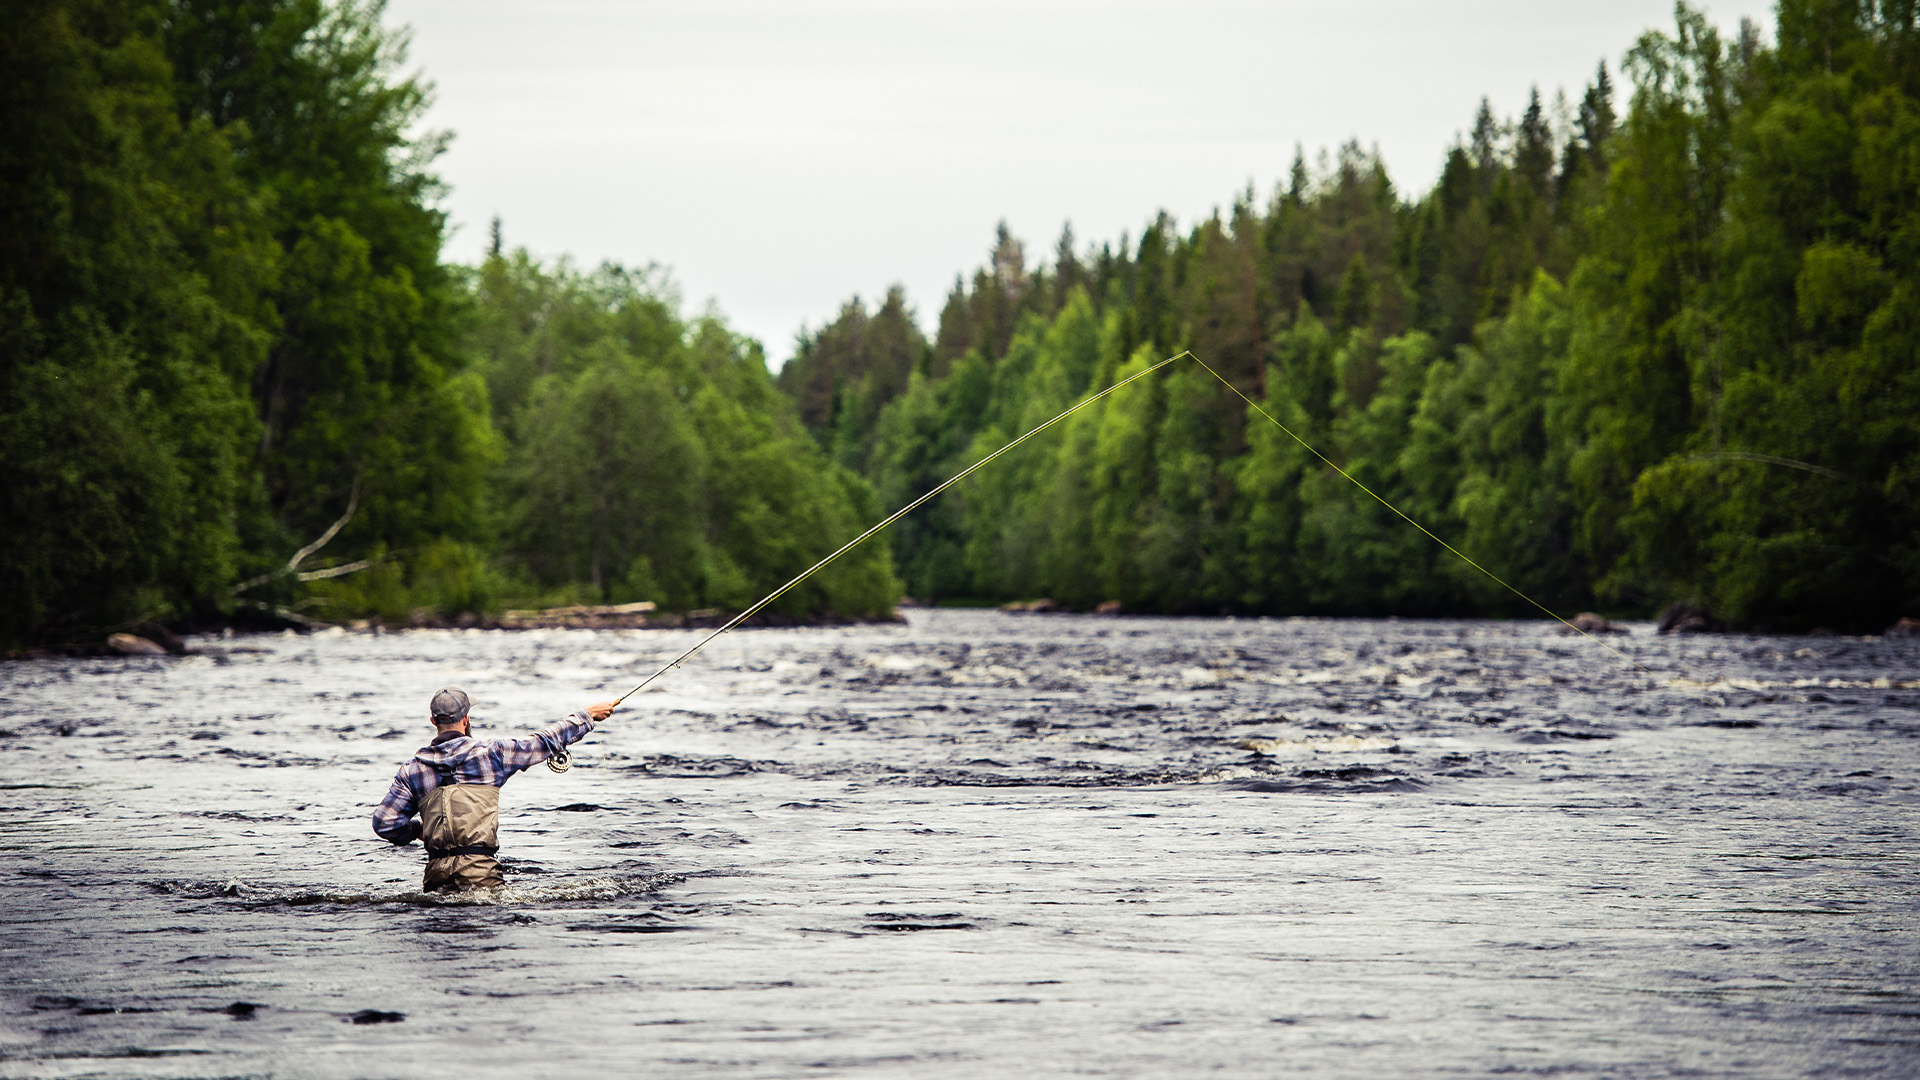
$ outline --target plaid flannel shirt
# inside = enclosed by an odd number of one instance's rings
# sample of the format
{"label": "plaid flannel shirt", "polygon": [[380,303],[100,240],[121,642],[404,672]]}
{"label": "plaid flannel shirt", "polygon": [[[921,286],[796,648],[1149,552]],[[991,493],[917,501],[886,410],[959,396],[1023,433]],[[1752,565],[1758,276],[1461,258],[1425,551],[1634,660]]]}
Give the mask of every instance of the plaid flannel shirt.
{"label": "plaid flannel shirt", "polygon": [[585,710],[578,710],[563,722],[521,738],[484,740],[443,732],[400,768],[387,794],[371,815],[375,833],[395,844],[406,844],[419,837],[420,824],[414,819],[421,800],[440,784],[440,770],[449,768],[458,783],[502,786],[513,774],[546,761],[564,747],[585,737],[594,728],[594,722]]}

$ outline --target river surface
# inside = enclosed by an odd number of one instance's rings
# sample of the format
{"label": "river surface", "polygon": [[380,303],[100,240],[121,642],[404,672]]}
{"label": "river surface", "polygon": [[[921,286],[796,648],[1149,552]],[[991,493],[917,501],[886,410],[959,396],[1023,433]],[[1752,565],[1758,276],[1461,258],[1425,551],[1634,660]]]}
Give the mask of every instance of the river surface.
{"label": "river surface", "polygon": [[743,631],[720,639],[581,743],[571,772],[526,771],[502,792],[504,892],[480,899],[419,896],[422,855],[375,839],[367,818],[400,763],[427,739],[426,702],[444,684],[470,691],[479,735],[518,733],[628,688],[695,639],[693,631],[428,631],[200,640],[216,657],[16,661],[0,676],[0,1077],[1122,1076],[1916,1076],[1920,1047],[1920,640],[1615,634],[1606,648],[1530,622],[1168,619],[915,610],[906,625]]}

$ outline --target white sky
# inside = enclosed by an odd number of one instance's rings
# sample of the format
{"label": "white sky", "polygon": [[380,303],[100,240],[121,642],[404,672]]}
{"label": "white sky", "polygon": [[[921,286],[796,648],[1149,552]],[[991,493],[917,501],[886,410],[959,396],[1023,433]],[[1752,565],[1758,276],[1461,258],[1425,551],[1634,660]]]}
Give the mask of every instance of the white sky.
{"label": "white sky", "polygon": [[[1302,143],[1309,158],[1352,137],[1378,147],[1403,195],[1426,190],[1484,93],[1503,119],[1519,113],[1535,83],[1549,105],[1560,87],[1575,101],[1604,56],[1626,104],[1619,59],[1644,29],[1672,27],[1671,0],[1361,0],[1357,2],[1030,0],[389,0],[388,21],[414,28],[409,64],[438,87],[427,125],[456,133],[438,169],[451,186],[452,259],[478,259],[493,215],[502,216],[507,243],[541,255],[668,265],[694,310],[711,298],[737,329],[762,340],[775,367],[790,355],[796,330],[825,323],[852,293],[874,299],[898,281],[930,327],[956,274],[979,266],[1003,217],[1035,258],[1048,254],[1069,219],[1082,246],[1139,230],[1162,207],[1186,224],[1226,205],[1251,180],[1263,201]],[[1729,37],[1744,14],[1771,32],[1770,2],[1717,0],[1706,11]]]}

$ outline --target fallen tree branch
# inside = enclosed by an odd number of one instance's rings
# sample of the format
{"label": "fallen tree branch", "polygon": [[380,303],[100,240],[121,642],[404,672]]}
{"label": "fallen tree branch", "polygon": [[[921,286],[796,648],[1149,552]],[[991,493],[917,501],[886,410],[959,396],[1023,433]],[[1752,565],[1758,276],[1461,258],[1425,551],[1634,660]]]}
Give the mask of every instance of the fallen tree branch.
{"label": "fallen tree branch", "polygon": [[297,552],[286,565],[286,571],[294,571],[304,559],[318,551],[334,538],[356,512],[360,487],[360,478],[356,476],[351,489],[349,502],[345,512],[317,539]]}
{"label": "fallen tree branch", "polygon": [[284,566],[264,573],[230,588],[229,595],[235,595],[289,574],[304,582],[340,576],[373,565],[373,560],[365,560],[314,572],[299,572],[298,567],[306,558],[319,551],[337,535],[356,513],[360,488],[360,478],[356,477],[352,486],[348,505],[344,513],[315,540],[297,551]]}
{"label": "fallen tree branch", "polygon": [[296,575],[298,581],[307,582],[328,579],[371,567],[376,560],[367,559],[315,571],[301,572]]}

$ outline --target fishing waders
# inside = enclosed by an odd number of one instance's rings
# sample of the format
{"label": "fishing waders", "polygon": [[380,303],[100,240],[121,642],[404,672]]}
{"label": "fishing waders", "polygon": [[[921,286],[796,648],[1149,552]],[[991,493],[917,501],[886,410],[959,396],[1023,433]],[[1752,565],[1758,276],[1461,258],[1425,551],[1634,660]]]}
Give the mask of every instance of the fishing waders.
{"label": "fishing waders", "polygon": [[448,776],[421,800],[421,837],[429,860],[424,873],[423,892],[503,887],[505,881],[495,857],[498,849],[498,814],[499,788],[488,784],[457,784]]}

